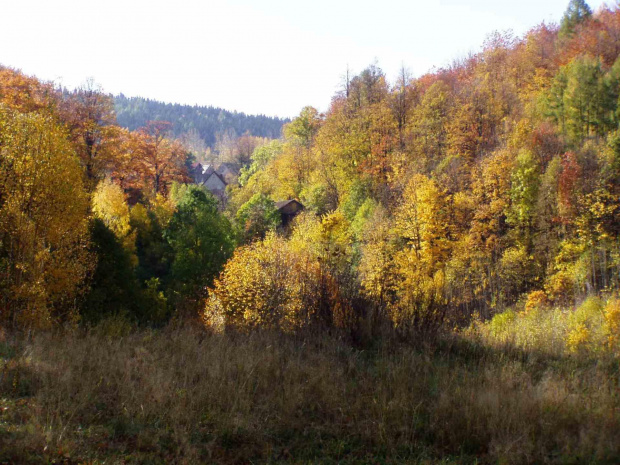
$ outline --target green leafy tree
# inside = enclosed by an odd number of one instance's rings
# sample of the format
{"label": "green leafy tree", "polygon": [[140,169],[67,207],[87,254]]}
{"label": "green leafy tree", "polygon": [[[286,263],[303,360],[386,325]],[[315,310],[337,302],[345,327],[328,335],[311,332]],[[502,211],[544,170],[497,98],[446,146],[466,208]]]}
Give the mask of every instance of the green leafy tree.
{"label": "green leafy tree", "polygon": [[171,267],[172,292],[175,302],[179,305],[196,303],[205,294],[206,286],[210,286],[226,261],[232,253],[234,246],[230,222],[218,212],[218,200],[205,189],[197,186],[188,186],[178,201],[177,208],[164,232],[164,236],[170,245],[174,254],[174,258]]}
{"label": "green leafy tree", "polygon": [[604,103],[606,99],[603,83],[603,73],[600,61],[587,58],[582,58],[573,61],[568,67],[568,79],[566,91],[564,97],[567,120],[567,128],[569,136],[575,141],[580,141],[589,136],[596,129],[602,128],[605,124],[602,120]]}
{"label": "green leafy tree", "polygon": [[236,215],[236,221],[240,231],[242,242],[247,243],[257,238],[261,239],[264,238],[267,232],[274,230],[281,224],[282,219],[280,213],[277,209],[273,200],[262,194],[255,194],[250,200],[241,206]]}
{"label": "green leafy tree", "polygon": [[91,278],[89,290],[81,306],[81,313],[83,320],[87,323],[96,323],[108,316],[117,315],[126,316],[137,320],[140,316],[140,307],[139,284],[134,274],[129,251],[124,248],[121,241],[103,219],[96,218],[90,223],[91,251],[97,258],[97,265]]}
{"label": "green leafy tree", "polygon": [[142,282],[146,282],[153,279],[160,281],[163,285],[167,285],[170,278],[170,268],[174,255],[169,243],[164,237],[164,232],[166,224],[162,221],[161,215],[156,214],[157,207],[148,208],[141,204],[137,204],[131,209],[130,216],[130,223],[132,228],[135,233],[135,248],[138,261],[136,272],[138,279]]}
{"label": "green leafy tree", "polygon": [[290,140],[306,148],[310,147],[317,132],[320,126],[321,120],[319,113],[315,108],[309,106],[302,109],[299,116],[295,118],[292,122],[286,125],[283,130],[285,137]]}
{"label": "green leafy tree", "polygon": [[270,161],[276,158],[282,151],[282,142],[278,140],[275,140],[267,144],[261,146],[255,149],[251,157],[252,161],[250,165],[242,168],[239,177],[239,184],[243,186],[247,184],[248,180],[256,173],[264,169]]}
{"label": "green leafy tree", "polygon": [[579,57],[560,69],[556,75],[547,96],[547,114],[553,118],[560,127],[561,131],[567,135],[573,143],[580,144],[584,139],[595,135],[604,136],[617,127],[617,117],[616,113],[618,97],[618,69],[614,68],[606,73],[600,60],[587,57]]}

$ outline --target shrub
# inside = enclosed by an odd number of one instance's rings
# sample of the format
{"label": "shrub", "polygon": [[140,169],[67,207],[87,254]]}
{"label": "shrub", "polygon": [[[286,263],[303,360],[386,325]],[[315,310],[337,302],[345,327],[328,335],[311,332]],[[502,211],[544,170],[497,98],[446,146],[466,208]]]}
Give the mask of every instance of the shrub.
{"label": "shrub", "polygon": [[569,271],[561,270],[549,277],[547,284],[547,289],[552,300],[560,305],[567,304],[573,300],[575,295],[575,288],[576,284],[574,278]]}
{"label": "shrub", "polygon": [[312,258],[309,254],[293,250],[285,240],[271,233],[266,239],[237,249],[214,284],[207,301],[203,319],[207,326],[216,329],[233,328],[247,330],[255,328],[276,329],[291,332],[310,323],[319,311],[319,303],[321,272],[318,261]]}
{"label": "shrub", "polygon": [[524,311],[527,313],[535,309],[543,308],[549,306],[549,301],[547,296],[544,291],[537,290],[532,292],[528,294],[525,304]]}
{"label": "shrub", "polygon": [[[522,350],[557,355],[579,354],[586,357],[599,356],[603,354],[617,355],[620,348],[620,299],[613,297],[606,302],[596,296],[589,296],[574,311],[559,307],[551,308],[532,304],[526,312],[505,311],[496,315],[487,323],[477,323],[469,330],[490,345],[498,345],[511,344]],[[538,301],[542,296],[535,291],[528,300],[530,303]]]}
{"label": "shrub", "polygon": [[576,310],[569,315],[567,330],[567,347],[570,352],[577,352],[587,350],[598,350],[601,346],[602,340],[601,336],[603,303],[599,297],[591,296],[586,299]]}
{"label": "shrub", "polygon": [[516,313],[508,309],[508,311],[497,314],[493,317],[489,323],[489,330],[491,335],[499,340],[505,341],[505,339],[509,333],[512,325],[516,317]]}

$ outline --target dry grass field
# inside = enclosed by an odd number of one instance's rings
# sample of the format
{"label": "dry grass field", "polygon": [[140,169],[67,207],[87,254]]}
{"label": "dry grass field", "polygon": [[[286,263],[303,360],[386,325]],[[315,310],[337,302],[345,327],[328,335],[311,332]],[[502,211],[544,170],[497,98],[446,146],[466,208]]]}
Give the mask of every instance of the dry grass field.
{"label": "dry grass field", "polygon": [[334,336],[288,337],[273,334],[213,335],[194,327],[169,327],[161,330],[125,331],[110,325],[93,329],[40,334],[30,338],[4,335],[0,348],[0,463],[456,463],[617,463],[620,459],[620,381],[618,361],[614,357],[552,354],[505,345],[493,345],[471,335],[445,336],[431,343],[403,343],[389,338],[371,347],[356,348]]}

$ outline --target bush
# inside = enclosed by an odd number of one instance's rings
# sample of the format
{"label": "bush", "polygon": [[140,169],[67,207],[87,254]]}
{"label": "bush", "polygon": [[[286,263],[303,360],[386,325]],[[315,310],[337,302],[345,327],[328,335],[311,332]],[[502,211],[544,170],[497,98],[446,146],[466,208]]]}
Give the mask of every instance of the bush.
{"label": "bush", "polygon": [[307,250],[294,248],[293,243],[270,233],[266,239],[237,249],[210,291],[204,314],[204,321],[207,327],[218,330],[232,328],[246,331],[254,329],[275,329],[290,333],[311,326],[350,326],[348,301],[341,298],[339,285],[318,259]]}
{"label": "bush", "polygon": [[524,310],[526,313],[536,309],[539,309],[548,307],[549,303],[548,297],[544,291],[537,290],[530,293],[527,296]]}
{"label": "bush", "polygon": [[500,340],[505,340],[506,336],[510,333],[511,326],[514,322],[516,315],[514,311],[508,310],[508,311],[497,314],[493,317],[489,323],[489,330],[492,336]]}
{"label": "bush", "polygon": [[577,352],[586,350],[595,351],[601,348],[602,344],[602,325],[603,321],[602,317],[603,303],[599,297],[591,296],[586,299],[576,310],[569,315],[567,330],[567,347],[570,352]]}
{"label": "bush", "polygon": [[[572,311],[561,307],[553,308],[532,304],[526,312],[516,312],[509,310],[496,315],[488,322],[474,324],[472,331],[490,345],[501,345],[510,344],[524,351],[557,355],[579,355],[587,358],[604,354],[617,355],[620,348],[620,300],[614,296],[606,302],[596,296],[590,296]],[[541,295],[535,291],[527,301],[531,303],[538,300]]]}
{"label": "bush", "polygon": [[204,316],[205,323],[208,327],[219,329],[230,327],[247,330],[254,328],[277,329],[289,332],[309,324],[317,310],[315,303],[311,297],[315,295],[320,272],[318,262],[308,255],[293,251],[285,240],[270,233],[266,239],[237,249],[219,278],[215,282],[207,301]]}

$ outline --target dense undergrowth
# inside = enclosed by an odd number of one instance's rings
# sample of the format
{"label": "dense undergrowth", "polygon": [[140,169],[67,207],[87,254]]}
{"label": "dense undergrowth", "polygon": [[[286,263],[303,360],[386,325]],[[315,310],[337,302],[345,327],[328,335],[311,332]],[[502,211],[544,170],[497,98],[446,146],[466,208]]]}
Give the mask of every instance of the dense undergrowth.
{"label": "dense undergrowth", "polygon": [[93,329],[44,333],[31,338],[4,335],[0,348],[0,463],[276,463],[280,462],[365,463],[616,463],[620,458],[619,361],[608,353],[547,351],[541,345],[522,345],[492,338],[493,326],[483,325],[460,334],[446,334],[431,340],[400,341],[387,335],[369,347],[357,347],[334,334],[285,336],[273,333],[215,334],[190,326],[128,332],[119,322],[108,322]]}
{"label": "dense undergrowth", "polygon": [[531,302],[537,298],[532,299],[524,303],[494,316],[491,320],[486,322],[474,321],[467,333],[485,344],[495,346],[513,346],[523,350],[542,352],[550,356],[560,357],[575,354],[597,357],[611,356],[620,354],[620,301],[617,297],[601,298],[597,296],[589,296],[572,310],[561,307],[553,307],[547,302]]}

